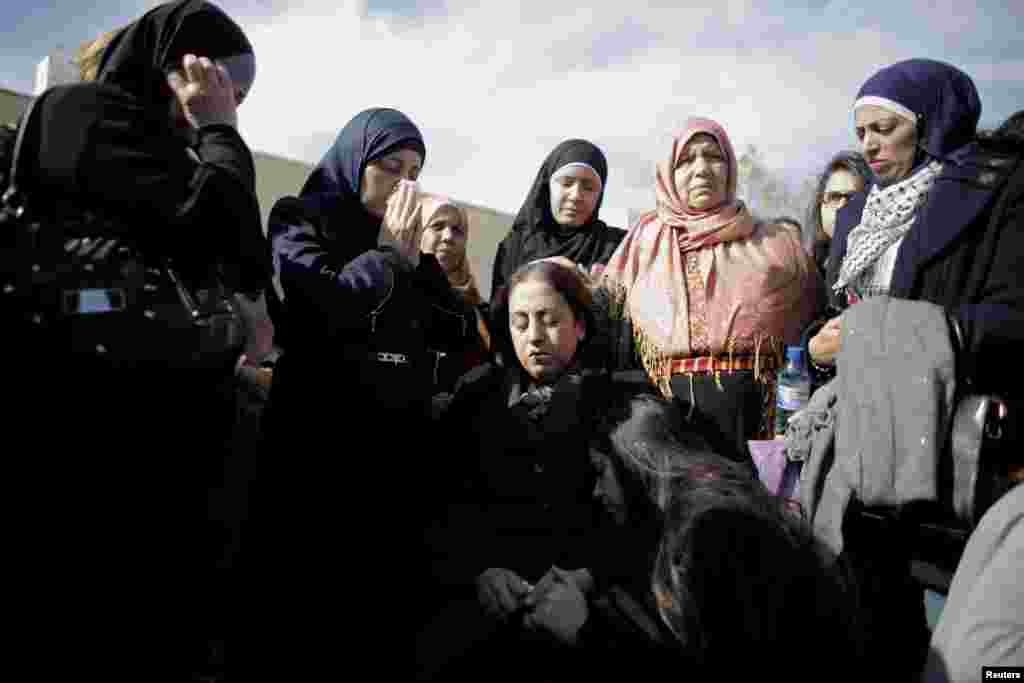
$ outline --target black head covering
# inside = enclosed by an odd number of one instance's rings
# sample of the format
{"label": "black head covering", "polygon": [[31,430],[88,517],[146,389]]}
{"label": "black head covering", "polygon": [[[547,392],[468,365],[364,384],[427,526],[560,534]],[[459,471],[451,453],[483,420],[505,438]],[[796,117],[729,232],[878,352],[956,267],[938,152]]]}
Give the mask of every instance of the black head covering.
{"label": "black head covering", "polygon": [[[186,171],[191,164],[181,153],[182,140],[175,138],[169,111],[171,93],[164,74],[176,55],[192,51],[214,59],[252,54],[252,48],[241,29],[218,8],[202,0],[183,0],[158,6],[119,32],[104,51],[96,81],[51,89],[40,97],[38,120],[42,122],[38,150],[34,159],[46,178],[59,188],[102,202],[110,198],[115,204],[160,206],[171,217],[181,213],[180,197],[166,197],[168,179]],[[253,169],[245,168],[245,175],[251,175]],[[173,194],[189,188],[181,186]]]}
{"label": "black head covering", "polygon": [[[99,67],[97,81],[116,86],[145,101],[154,102],[164,99],[170,95],[165,80],[166,71],[181,66],[182,57],[188,53],[218,59],[253,54],[253,48],[241,28],[219,8],[204,0],[181,0],[158,6],[119,32],[105,51]],[[237,83],[251,83],[254,76],[254,61],[229,66],[229,73]]]}
{"label": "black head covering", "polygon": [[[498,290],[518,267],[532,260],[554,256],[564,256],[588,268],[595,263],[606,263],[625,235],[625,231],[607,226],[598,216],[603,199],[608,175],[607,161],[602,151],[587,140],[571,139],[560,143],[548,156],[540,168],[530,191],[515,219],[509,234],[500,245],[495,264],[491,296],[495,296]],[[550,208],[550,179],[560,168],[571,163],[585,163],[596,170],[602,181],[602,190],[590,219],[579,227],[565,227],[556,222]]]}
{"label": "black head covering", "polygon": [[425,159],[426,152],[423,137],[416,125],[400,111],[387,108],[372,108],[360,112],[342,128],[336,140],[304,183],[299,199],[304,209],[325,219],[325,228],[335,245],[352,258],[376,246],[381,220],[365,210],[360,199],[362,175],[368,163],[383,156],[396,148],[411,147]]}
{"label": "black head covering", "polygon": [[359,197],[363,171],[368,163],[383,156],[394,149],[407,146],[417,151],[425,159],[426,152],[423,137],[416,125],[400,111],[387,108],[371,108],[358,113],[340,132],[335,142],[308,178],[301,191],[301,196],[330,193],[348,193]]}
{"label": "black head covering", "polygon": [[[571,139],[561,143],[549,154],[539,170],[532,187],[512,226],[512,230],[535,232],[541,229],[560,232],[580,232],[588,229],[595,223],[600,222],[597,217],[602,203],[608,174],[606,157],[600,149],[588,141],[579,139]],[[586,163],[598,173],[602,183],[602,190],[589,221],[581,227],[567,228],[556,223],[550,208],[550,190],[549,183],[553,175],[560,169],[569,163]]]}

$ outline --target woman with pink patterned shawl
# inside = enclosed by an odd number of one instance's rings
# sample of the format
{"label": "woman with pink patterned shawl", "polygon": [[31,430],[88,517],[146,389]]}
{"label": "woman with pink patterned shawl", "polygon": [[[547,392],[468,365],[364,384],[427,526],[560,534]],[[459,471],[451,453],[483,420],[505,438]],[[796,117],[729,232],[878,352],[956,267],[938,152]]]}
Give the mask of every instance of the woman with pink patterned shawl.
{"label": "woman with pink patterned shawl", "polygon": [[690,118],[674,136],[668,155],[656,165],[655,191],[658,206],[640,217],[609,261],[601,282],[609,297],[609,312],[619,368],[639,360],[652,382],[685,413],[722,455],[749,462],[747,439],[771,438],[775,395],[775,376],[786,344],[798,343],[802,328],[812,317],[824,292],[814,264],[793,231],[783,226],[757,221],[737,195],[737,163],[732,145],[722,126],[707,118]]}

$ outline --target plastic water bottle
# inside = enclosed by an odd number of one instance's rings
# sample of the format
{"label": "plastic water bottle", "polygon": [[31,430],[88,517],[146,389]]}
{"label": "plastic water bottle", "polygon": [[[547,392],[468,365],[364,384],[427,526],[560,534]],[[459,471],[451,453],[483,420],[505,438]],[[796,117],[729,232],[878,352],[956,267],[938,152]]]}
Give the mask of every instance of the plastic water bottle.
{"label": "plastic water bottle", "polygon": [[789,346],[786,352],[786,365],[778,371],[776,412],[775,421],[775,431],[777,435],[783,435],[791,416],[805,407],[810,398],[811,380],[809,373],[804,363],[803,348],[798,346]]}

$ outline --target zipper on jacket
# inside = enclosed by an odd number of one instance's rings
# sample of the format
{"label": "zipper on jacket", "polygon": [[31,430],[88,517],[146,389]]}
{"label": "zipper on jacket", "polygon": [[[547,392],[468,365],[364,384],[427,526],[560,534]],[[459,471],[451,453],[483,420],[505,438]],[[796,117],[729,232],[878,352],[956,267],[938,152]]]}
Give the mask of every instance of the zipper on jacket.
{"label": "zipper on jacket", "polygon": [[436,387],[439,381],[439,368],[441,359],[447,356],[447,353],[440,351],[434,352],[435,356],[435,362],[433,382]]}
{"label": "zipper on jacket", "polygon": [[393,273],[391,273],[391,277],[389,291],[377,308],[370,313],[370,320],[371,334],[374,334],[376,330],[376,319],[381,313],[384,307],[390,299],[394,291],[395,285],[395,278]]}

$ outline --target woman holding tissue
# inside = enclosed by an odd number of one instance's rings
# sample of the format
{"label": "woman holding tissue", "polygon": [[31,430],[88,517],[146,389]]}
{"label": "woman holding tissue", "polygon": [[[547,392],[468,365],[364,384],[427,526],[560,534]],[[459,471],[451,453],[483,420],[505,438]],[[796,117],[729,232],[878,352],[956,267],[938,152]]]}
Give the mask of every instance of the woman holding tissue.
{"label": "woman holding tissue", "polygon": [[[268,221],[275,267],[284,295],[284,308],[274,323],[287,339],[288,352],[278,364],[267,419],[267,429],[291,442],[311,440],[316,444],[328,424],[333,435],[340,423],[364,426],[386,414],[387,422],[419,420],[428,414],[437,352],[456,349],[472,338],[476,321],[458,300],[435,256],[420,254],[423,227],[421,197],[415,182],[425,158],[425,144],[416,126],[398,110],[370,109],[359,114],[342,130],[336,142],[306,182],[299,197],[278,200]],[[326,401],[323,392],[343,388],[348,400]]]}
{"label": "woman holding tissue", "polygon": [[[359,633],[374,633],[376,621],[391,617],[355,593],[368,582],[389,587],[391,578],[405,586],[422,574],[407,552],[410,542],[401,542],[365,516],[367,508],[356,487],[394,469],[401,473],[398,480],[417,484],[416,502],[398,492],[395,498],[416,508],[419,519],[429,516],[415,503],[431,494],[421,448],[429,439],[430,401],[438,352],[452,352],[471,342],[476,321],[457,300],[436,258],[420,253],[423,225],[417,179],[425,158],[425,144],[418,128],[400,111],[379,108],[363,111],[347,124],[297,196],[279,199],[268,220],[275,268],[284,295],[283,308],[273,323],[283,334],[287,351],[278,363],[264,422],[269,447],[261,481],[257,481],[255,496],[263,538],[264,568],[273,571],[275,585],[286,585],[273,608],[278,623],[288,623],[284,649],[299,657],[298,652],[336,653],[338,633],[321,627],[321,616],[344,614],[359,623]],[[329,667],[354,666],[348,657],[319,662]]]}

